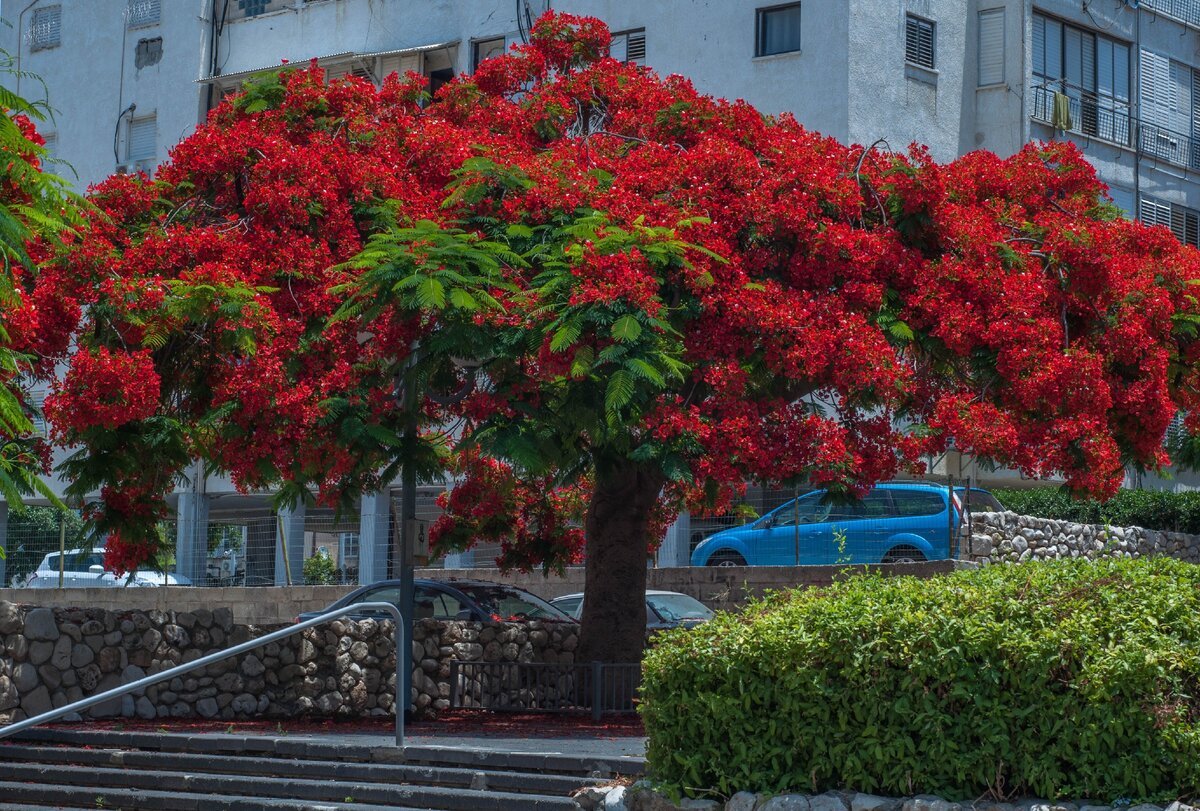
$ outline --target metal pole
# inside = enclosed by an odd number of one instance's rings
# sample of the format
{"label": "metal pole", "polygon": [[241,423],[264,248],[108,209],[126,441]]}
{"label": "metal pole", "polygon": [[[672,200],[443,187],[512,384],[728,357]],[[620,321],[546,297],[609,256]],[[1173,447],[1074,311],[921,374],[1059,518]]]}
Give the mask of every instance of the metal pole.
{"label": "metal pole", "polygon": [[286,534],[282,517],[277,513],[277,524],[285,575],[285,582],[287,586],[292,586],[292,580],[290,570],[290,559],[286,539]]}
{"label": "metal pole", "polygon": [[794,562],[796,566],[800,566],[800,544],[799,521],[799,505],[798,501],[799,495],[798,487],[795,487],[793,493],[793,516],[794,538],[794,554],[795,558]]}
{"label": "metal pole", "polygon": [[59,560],[58,587],[60,589],[64,588],[65,566],[65,513],[60,510],[59,513],[60,517]]}
{"label": "metal pole", "polygon": [[[335,618],[351,613],[381,611],[390,615],[394,622],[397,666],[401,661],[400,651],[405,647],[405,640],[403,616],[395,604],[380,602],[350,604],[235,646],[136,680],[19,722],[0,727],[0,740],[33,727],[152,686],[223,660],[287,637]],[[404,710],[408,702],[400,703],[400,677],[397,673],[395,735],[396,747],[404,748]]]}
{"label": "metal pole", "polygon": [[[414,459],[419,438],[416,413],[417,401],[417,386],[411,375],[418,361],[419,344],[415,341],[411,344],[409,355],[405,362],[405,372],[409,373],[407,380],[402,376],[397,380],[398,389],[397,394],[407,423],[403,437],[404,458],[401,474],[401,496],[398,547],[394,558],[400,581],[400,610],[410,623],[415,615],[413,539],[410,535],[414,532],[416,516],[416,472]],[[411,644],[397,654],[398,667],[397,684],[405,698],[403,707],[406,712],[411,696],[412,658]],[[411,639],[413,635],[411,625],[406,636]]]}

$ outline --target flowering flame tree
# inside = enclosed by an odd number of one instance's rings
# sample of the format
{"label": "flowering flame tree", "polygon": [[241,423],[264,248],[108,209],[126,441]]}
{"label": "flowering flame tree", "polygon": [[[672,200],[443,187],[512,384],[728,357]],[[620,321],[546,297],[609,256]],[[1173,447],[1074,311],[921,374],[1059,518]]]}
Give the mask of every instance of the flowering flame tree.
{"label": "flowering flame tree", "polygon": [[450,83],[428,101],[417,77],[386,79],[381,91],[353,77],[327,84],[316,67],[276,74],[223,103],[151,179],[118,175],[92,191],[95,209],[78,239],[59,242],[26,298],[40,328],[19,333],[45,364],[70,363],[46,409],[58,439],[79,448],[63,467],[79,493],[101,491],[92,521],[110,535],[108,566],[134,568],[153,554],[165,494],[193,457],[232,474],[237,484],[340,504],[391,481],[403,463],[429,476],[451,468],[461,476],[432,535],[443,549],[499,540],[504,565],[552,567],[587,558],[582,660],[637,661],[643,642],[646,556],[676,509],[727,507],[745,479],[811,483],[857,494],[947,445],[1039,475],[1060,472],[1075,490],[1112,494],[1127,464],[1161,467],[1163,432],[1177,411],[1194,412],[1197,393],[1197,254],[1163,231],[1121,219],[1090,167],[1071,144],[1033,144],[1006,160],[981,151],[940,166],[918,147],[902,155],[840,144],[793,121],[698,94],[686,80],[608,59],[609,33],[597,20],[550,14],[536,24],[531,42]]}
{"label": "flowering flame tree", "polygon": [[[30,101],[5,88],[0,88],[0,235],[0,339],[0,495],[8,504],[20,507],[25,496],[39,495],[58,505],[62,504],[40,476],[49,472],[50,446],[35,430],[31,418],[37,410],[27,390],[35,377],[29,373],[36,362],[24,334],[35,317],[32,306],[23,296],[34,283],[46,240],[61,239],[75,218],[75,210],[81,201],[68,191],[66,183],[56,175],[45,170],[45,139],[37,132],[35,122],[45,119],[50,111],[45,103]],[[0,51],[0,74],[17,75],[8,55]],[[29,74],[21,74],[26,79],[37,79]]]}

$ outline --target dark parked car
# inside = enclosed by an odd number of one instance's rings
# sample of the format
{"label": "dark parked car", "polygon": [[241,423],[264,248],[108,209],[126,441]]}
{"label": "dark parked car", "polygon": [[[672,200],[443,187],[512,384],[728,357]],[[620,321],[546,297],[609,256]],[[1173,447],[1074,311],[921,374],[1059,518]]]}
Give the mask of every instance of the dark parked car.
{"label": "dark parked car", "polygon": [[[575,623],[574,619],[539,597],[519,588],[487,581],[414,579],[415,619],[434,619],[480,621],[536,620]],[[365,602],[389,602],[399,605],[401,580],[387,580],[359,588],[320,611],[306,612],[298,616],[297,621],[313,618],[332,609]],[[372,615],[368,611],[360,615],[352,614],[353,619]]]}
{"label": "dark parked car", "polygon": [[[692,627],[713,618],[713,612],[701,603],[688,595],[669,591],[647,590],[646,595],[646,604],[647,626],[648,630],[659,630],[681,626]],[[581,617],[584,593],[577,593],[554,598],[550,603],[577,619]]]}

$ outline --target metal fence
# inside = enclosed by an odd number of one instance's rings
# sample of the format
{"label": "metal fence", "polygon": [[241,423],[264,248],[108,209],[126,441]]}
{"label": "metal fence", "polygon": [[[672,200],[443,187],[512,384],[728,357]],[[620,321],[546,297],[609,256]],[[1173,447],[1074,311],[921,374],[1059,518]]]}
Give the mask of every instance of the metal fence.
{"label": "metal fence", "polygon": [[605,713],[631,713],[636,711],[636,698],[641,679],[640,664],[608,664],[597,662],[586,664],[558,664],[523,662],[474,662],[452,661],[450,665],[451,708],[519,712],[589,712],[597,720]]}

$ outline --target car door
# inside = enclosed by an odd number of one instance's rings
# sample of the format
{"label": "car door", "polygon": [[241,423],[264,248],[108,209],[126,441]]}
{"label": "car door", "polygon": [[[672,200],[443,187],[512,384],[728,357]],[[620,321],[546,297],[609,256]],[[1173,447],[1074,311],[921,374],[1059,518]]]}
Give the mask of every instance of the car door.
{"label": "car door", "polygon": [[824,502],[826,491],[820,490],[803,495],[783,506],[771,514],[762,529],[757,529],[754,541],[756,558],[747,563],[762,565],[791,565],[816,563],[819,559],[818,552],[823,543],[832,539],[832,531],[826,521],[832,507]]}
{"label": "car door", "polygon": [[829,547],[821,552],[826,563],[842,565],[876,562],[886,550],[882,549],[893,530],[891,520],[895,515],[890,492],[880,488],[873,488],[862,499],[834,507],[830,517],[831,527]]}

